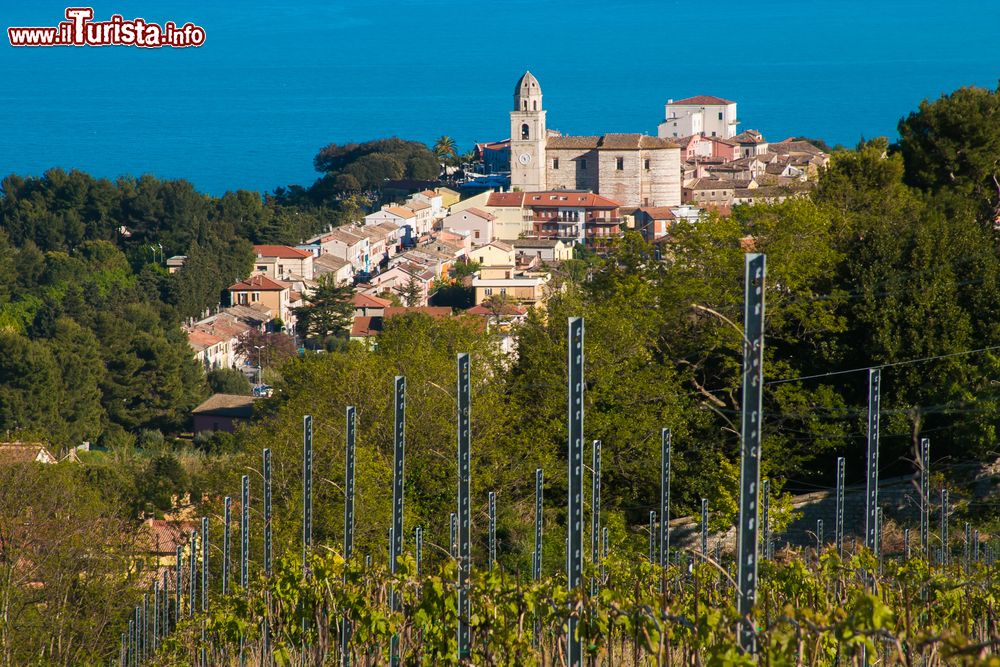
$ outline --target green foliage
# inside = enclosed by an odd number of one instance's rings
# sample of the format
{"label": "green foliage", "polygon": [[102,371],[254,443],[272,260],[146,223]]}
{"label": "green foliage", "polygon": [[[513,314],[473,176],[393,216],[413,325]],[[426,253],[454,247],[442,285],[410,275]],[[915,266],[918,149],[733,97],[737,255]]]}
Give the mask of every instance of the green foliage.
{"label": "green foliage", "polygon": [[296,327],[299,337],[316,340],[323,340],[330,336],[341,335],[349,329],[353,319],[354,309],[352,300],[353,288],[350,284],[339,284],[333,274],[328,273],[320,276],[316,287],[307,295],[307,304],[296,309]]}
{"label": "green foliage", "polygon": [[215,369],[206,373],[206,380],[212,393],[217,393],[243,395],[249,395],[251,392],[251,386],[244,373],[235,369]]}
{"label": "green foliage", "polygon": [[332,198],[351,192],[378,190],[385,180],[404,178],[422,180],[436,179],[439,175],[440,167],[437,156],[422,143],[394,138],[344,145],[330,144],[319,151],[313,160],[316,171],[325,174],[313,188],[314,194],[322,199],[327,192]]}

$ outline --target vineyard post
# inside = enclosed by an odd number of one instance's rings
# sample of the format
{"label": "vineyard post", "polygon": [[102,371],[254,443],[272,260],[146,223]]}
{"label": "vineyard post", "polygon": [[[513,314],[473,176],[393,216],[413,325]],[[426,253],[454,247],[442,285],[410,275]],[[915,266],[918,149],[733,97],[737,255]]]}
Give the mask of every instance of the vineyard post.
{"label": "vineyard post", "polygon": [[245,592],[248,590],[249,576],[249,508],[250,500],[249,475],[242,475],[241,502],[241,558],[240,581],[241,586]]}
{"label": "vineyard post", "polygon": [[671,449],[671,432],[669,428],[662,428],[661,433],[661,459],[659,528],[659,563],[661,570],[661,575],[660,589],[661,595],[665,593],[666,581],[665,571],[669,564],[669,524]]}
{"label": "vineyard post", "polygon": [[182,605],[182,593],[183,583],[182,570],[183,556],[182,547],[178,545],[175,550],[175,589],[174,593],[175,599],[174,622],[174,629],[180,620]]}
{"label": "vineyard post", "polygon": [[416,575],[419,579],[421,573],[422,555],[422,528],[418,525],[415,529],[415,557]]}
{"label": "vineyard post", "polygon": [[192,531],[190,535],[189,574],[189,599],[188,614],[189,618],[193,617],[196,604],[197,582],[197,571],[196,567],[198,531]]}
{"label": "vineyard post", "polygon": [[161,616],[161,625],[160,636],[164,640],[169,632],[169,618],[170,600],[168,583],[169,583],[168,571],[165,569],[162,574],[162,596],[163,606]]}
{"label": "vineyard post", "polygon": [[126,660],[128,665],[130,666],[134,664],[135,643],[134,639],[135,635],[135,621],[131,618],[129,619],[128,636],[128,640],[126,654]]}
{"label": "vineyard post", "polygon": [[[309,555],[312,544],[313,505],[312,501],[313,475],[313,417],[309,415],[303,415],[303,457],[302,461],[303,497],[302,536],[302,565],[304,578],[308,581],[311,577],[309,566]],[[306,664],[306,652],[309,647],[307,632],[309,625],[310,610],[306,610],[304,602],[301,609],[302,637],[302,644],[303,664]]]}
{"label": "vineyard post", "polygon": [[[263,519],[264,539],[263,543],[264,559],[264,574],[269,577],[272,572],[272,520],[271,487],[272,476],[271,461],[271,452],[269,448],[263,448],[262,453],[263,483]],[[265,592],[265,611],[262,626],[263,654],[266,660],[270,661],[271,649],[270,624],[270,585]]]}
{"label": "vineyard post", "polygon": [[970,571],[971,537],[971,526],[969,522],[965,522],[964,527],[964,546],[963,550],[964,572],[967,577]]}
{"label": "vineyard post", "polygon": [[949,559],[948,544],[949,540],[948,531],[948,489],[942,488],[940,492],[941,506],[941,563],[942,566],[947,566]]}
{"label": "vineyard post", "polygon": [[868,418],[867,441],[868,445],[867,464],[866,515],[866,547],[876,553],[877,548],[876,541],[878,497],[879,434],[880,402],[880,368],[869,369]]}
{"label": "vineyard post", "polygon": [[141,616],[141,646],[142,648],[141,655],[143,659],[149,655],[149,628],[148,617],[149,597],[147,592],[143,592],[143,598]]}
{"label": "vineyard post", "polygon": [[459,353],[456,362],[458,486],[457,493],[457,514],[452,514],[452,553],[458,560],[458,626],[457,633],[459,662],[470,659],[470,637],[469,620],[470,604],[468,587],[471,570],[471,392],[471,361],[468,353]]}
{"label": "vineyard post", "polygon": [[708,499],[704,498],[701,501],[701,552],[703,556],[708,556]]}
{"label": "vineyard post", "polygon": [[656,542],[655,532],[656,512],[651,510],[649,513],[649,559],[650,563],[656,563],[656,552],[655,548]]}
{"label": "vineyard post", "polygon": [[740,646],[744,652],[755,654],[757,650],[754,624],[751,618],[756,596],[759,547],[758,527],[761,442],[764,330],[764,291],[766,264],[765,254],[750,253],[745,256],[744,348],[741,412],[741,452],[740,501],[737,558],[739,590],[738,611],[741,619]]}
{"label": "vineyard post", "polygon": [[980,562],[980,538],[979,531],[975,529],[974,533],[973,550],[973,558],[976,563]]}
{"label": "vineyard post", "polygon": [[159,579],[154,576],[152,591],[152,631],[151,654],[155,654],[159,645],[160,635],[159,636],[160,622],[160,596]]}
{"label": "vineyard post", "polygon": [[824,524],[823,519],[818,519],[817,522],[816,534],[817,540],[817,559],[822,551],[823,546],[824,534]]}
{"label": "vineyard post", "polygon": [[930,502],[930,470],[929,447],[929,439],[923,438],[921,442],[921,464],[920,473],[921,495],[921,522],[920,529],[921,551],[924,559],[930,564],[929,530]]}
{"label": "vineyard post", "polygon": [[[355,476],[355,466],[356,412],[354,406],[347,406],[346,411],[345,481],[344,549],[345,566],[350,560],[353,554],[354,526]],[[349,619],[345,616],[341,624],[341,637],[342,663],[343,667],[350,667],[350,654],[349,645],[351,630]],[[347,578],[346,566],[343,578],[345,585]]]}
{"label": "vineyard post", "polygon": [[609,546],[609,530],[606,526],[602,528],[602,547],[600,573],[602,585],[606,580],[607,574],[606,563]]}
{"label": "vineyard post", "polygon": [[772,536],[770,526],[769,508],[770,502],[770,480],[766,479],[762,481],[761,493],[762,497],[761,502],[762,507],[761,528],[763,538],[762,543],[762,556],[765,561],[771,558],[771,552]]}
{"label": "vineyard post", "polygon": [[[394,386],[394,450],[392,526],[390,534],[390,573],[395,575],[397,568],[397,560],[402,551],[403,537],[403,511],[405,420],[405,394],[406,382],[404,376],[396,376]],[[398,634],[394,634],[391,639],[390,648],[390,664],[394,667],[400,665],[398,652],[399,640]],[[399,608],[399,600],[394,587],[390,591],[390,609],[396,612]]]}
{"label": "vineyard post", "polygon": [[904,532],[904,561],[909,561],[911,556],[910,543],[910,529],[905,527]]}
{"label": "vineyard post", "polygon": [[231,496],[226,495],[224,499],[224,514],[223,521],[224,525],[223,538],[222,586],[221,584],[222,596],[228,595],[229,583],[229,572],[231,553]]}
{"label": "vineyard post", "polygon": [[127,667],[128,663],[128,651],[129,649],[127,636],[128,632],[121,632],[121,645],[119,657],[119,667]]}
{"label": "vineyard post", "polygon": [[843,558],[844,518],[845,485],[846,465],[846,459],[843,457],[837,457],[836,488],[835,527],[835,544],[838,555],[838,557]]}
{"label": "vineyard post", "polygon": [[[208,579],[209,557],[209,526],[208,517],[202,517],[202,522],[201,545],[202,549],[201,568],[201,610],[204,614],[208,609]],[[207,656],[207,646],[206,625],[204,618],[201,623],[201,663],[202,667],[207,667],[208,663]]]}
{"label": "vineyard post", "polygon": [[[591,559],[595,568],[599,561],[599,549],[601,498],[601,440],[594,440],[592,444],[592,465],[591,528]],[[590,596],[596,595],[597,588],[593,575],[590,581]]]}
{"label": "vineyard post", "polygon": [[453,512],[449,516],[449,553],[452,558],[457,559],[458,555],[457,532],[458,528],[457,521],[457,514]]}
{"label": "vineyard post", "polygon": [[491,491],[488,494],[488,571],[493,570],[496,558],[496,497],[495,492]]}
{"label": "vineyard post", "polygon": [[543,469],[537,468],[535,472],[535,514],[534,537],[533,576],[533,581],[539,581],[541,577],[542,544],[543,490]]}
{"label": "vineyard post", "polygon": [[[567,584],[571,598],[582,584],[582,471],[584,406],[583,401],[584,379],[583,375],[584,357],[584,319],[576,317],[568,319],[567,355],[568,359],[568,437],[567,441],[568,489],[566,566]],[[567,644],[567,667],[579,667],[582,663],[582,649],[580,639],[577,635],[577,619],[572,616],[568,619]]]}

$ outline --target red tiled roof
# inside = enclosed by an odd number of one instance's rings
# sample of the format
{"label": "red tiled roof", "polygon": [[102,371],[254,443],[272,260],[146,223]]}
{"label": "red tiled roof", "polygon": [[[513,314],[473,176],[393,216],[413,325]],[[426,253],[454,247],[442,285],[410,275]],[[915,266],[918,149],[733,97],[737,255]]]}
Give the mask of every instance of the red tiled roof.
{"label": "red tiled roof", "polygon": [[384,210],[388,213],[407,219],[415,217],[414,211],[410,209],[398,206],[388,206]]}
{"label": "red tiled roof", "polygon": [[230,291],[282,291],[289,288],[286,284],[280,283],[262,275],[256,275],[231,285],[228,289]]}
{"label": "red tiled roof", "polygon": [[355,307],[372,308],[385,308],[391,306],[392,302],[388,300],[378,297],[355,292],[352,297],[352,302]]}
{"label": "red tiled roof", "polygon": [[668,103],[672,105],[723,105],[734,104],[735,102],[714,96],[704,95],[700,95],[675,101]]}
{"label": "red tiled roof", "polygon": [[379,334],[382,329],[383,316],[355,316],[352,323],[351,337],[367,337]]}
{"label": "red tiled roof", "polygon": [[544,192],[529,192],[525,193],[524,205],[534,208],[544,208],[574,206],[578,206],[590,208],[617,208],[622,205],[615,201],[597,194],[557,190]]}
{"label": "red tiled roof", "polygon": [[[501,316],[508,316],[512,314],[522,316],[527,313],[527,309],[521,306],[514,304],[505,304],[502,308]],[[463,311],[467,314],[481,316],[492,316],[493,312],[488,305],[481,304]]]}
{"label": "red tiled roof", "polygon": [[672,210],[668,207],[641,207],[637,210],[646,214],[654,220],[667,219],[675,219],[675,216]]}
{"label": "red tiled roof", "polygon": [[0,464],[14,464],[38,461],[43,462],[55,463],[56,459],[52,455],[41,443],[4,442],[6,443],[0,443]]}
{"label": "red tiled roof", "polygon": [[192,522],[173,522],[157,519],[147,519],[143,525],[147,540],[146,544],[149,552],[157,554],[168,555],[175,554],[177,546],[182,546],[187,543],[191,531],[196,529],[196,524]]}
{"label": "red tiled roof", "polygon": [[482,211],[481,209],[474,207],[470,207],[465,210],[466,212],[481,218],[488,221],[496,220],[496,216],[488,212]]}
{"label": "red tiled roof", "polygon": [[489,195],[486,206],[503,207],[519,207],[523,204],[524,192],[493,192]]}
{"label": "red tiled roof", "polygon": [[432,190],[424,190],[418,193],[418,194],[429,197],[433,197],[438,196],[438,193],[437,193]]}
{"label": "red tiled roof", "polygon": [[260,257],[275,257],[289,259],[303,259],[309,257],[312,253],[292,247],[281,245],[255,245],[254,250],[255,254]]}

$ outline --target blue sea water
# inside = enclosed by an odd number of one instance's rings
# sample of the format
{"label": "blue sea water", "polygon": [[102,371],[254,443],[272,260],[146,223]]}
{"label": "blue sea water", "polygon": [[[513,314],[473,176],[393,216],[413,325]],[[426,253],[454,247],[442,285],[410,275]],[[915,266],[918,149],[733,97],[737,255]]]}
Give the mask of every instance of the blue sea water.
{"label": "blue sea water", "polygon": [[[738,101],[742,128],[758,128],[770,139],[802,134],[852,146],[861,136],[895,135],[897,121],[921,102],[964,85],[995,87],[1000,76],[1000,4],[995,0],[854,0],[681,2],[673,0],[472,0],[300,0],[294,3],[102,0],[92,3],[97,21],[116,13],[157,23],[190,21],[206,28],[207,42],[197,49],[79,48],[11,48],[4,35],[0,53],[0,173],[39,174],[51,167],[78,168],[103,177],[144,174],[187,179],[211,195],[240,188],[267,191],[283,185],[313,182],[312,158],[322,145],[394,135],[429,142],[447,133],[466,151],[473,142],[506,138],[513,85],[526,68],[540,78],[550,127],[572,134],[655,132],[667,99],[709,93]],[[65,3],[0,1],[4,26],[55,26],[63,17]]]}

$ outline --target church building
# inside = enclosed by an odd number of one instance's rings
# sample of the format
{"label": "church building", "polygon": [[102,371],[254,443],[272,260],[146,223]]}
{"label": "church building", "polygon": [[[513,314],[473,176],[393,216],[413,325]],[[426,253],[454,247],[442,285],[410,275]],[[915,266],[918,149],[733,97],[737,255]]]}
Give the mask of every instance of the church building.
{"label": "church building", "polygon": [[681,184],[680,147],[669,139],[639,134],[607,134],[600,136],[565,136],[548,130],[539,81],[528,71],[517,82],[514,92],[514,108],[510,114],[511,189],[530,192],[558,190],[588,190],[628,207],[653,206],[676,206],[681,204]]}

